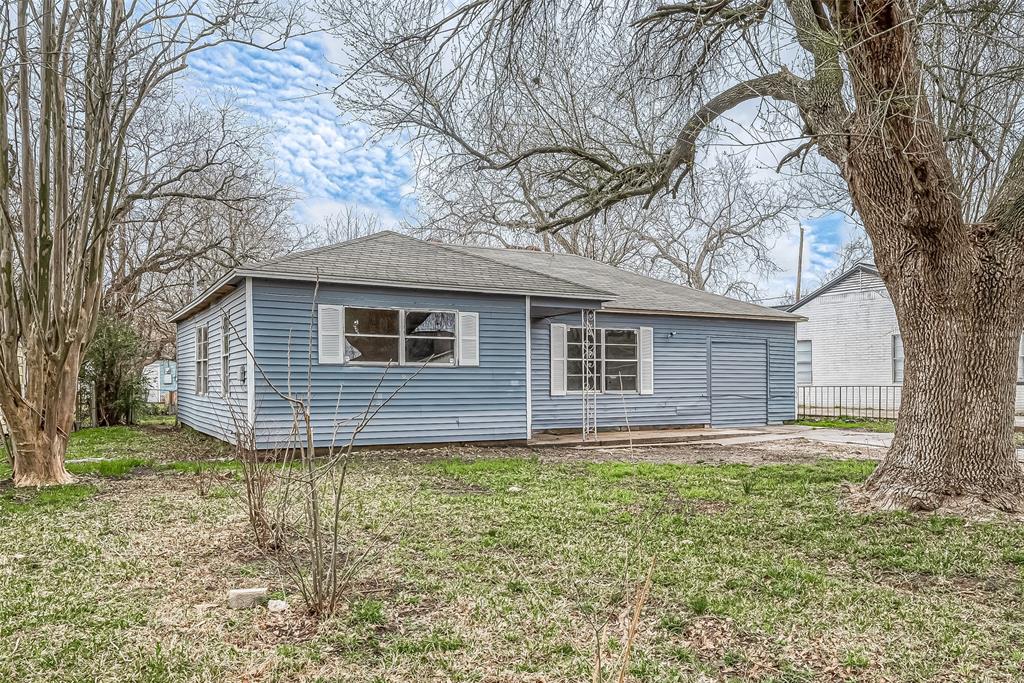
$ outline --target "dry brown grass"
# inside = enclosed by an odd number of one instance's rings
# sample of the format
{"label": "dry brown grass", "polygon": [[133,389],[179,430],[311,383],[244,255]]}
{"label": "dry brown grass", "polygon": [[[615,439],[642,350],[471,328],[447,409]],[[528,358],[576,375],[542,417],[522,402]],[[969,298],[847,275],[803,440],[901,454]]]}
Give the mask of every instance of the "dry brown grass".
{"label": "dry brown grass", "polygon": [[[392,523],[394,530],[386,553],[367,568],[339,617],[321,622],[304,615],[294,588],[281,580],[275,563],[253,550],[235,471],[223,466],[207,497],[198,496],[192,473],[152,467],[121,478],[88,478],[77,494],[0,502],[0,681],[590,681],[595,642],[592,624],[608,622],[604,656],[615,657],[635,624],[629,680],[890,681],[1020,680],[1024,631],[1020,617],[1024,532],[1012,522],[975,523],[946,517],[849,514],[837,505],[843,481],[866,477],[872,463],[855,461],[763,466],[660,464],[659,459],[711,457],[645,449],[635,463],[568,461],[546,451],[540,460],[521,450],[485,451],[372,453],[352,473],[357,505],[349,524],[357,544]],[[285,614],[228,611],[223,602],[228,587],[266,585],[293,605]],[[658,560],[639,620],[631,619],[629,592],[641,583],[648,564],[637,560],[637,551]]]}

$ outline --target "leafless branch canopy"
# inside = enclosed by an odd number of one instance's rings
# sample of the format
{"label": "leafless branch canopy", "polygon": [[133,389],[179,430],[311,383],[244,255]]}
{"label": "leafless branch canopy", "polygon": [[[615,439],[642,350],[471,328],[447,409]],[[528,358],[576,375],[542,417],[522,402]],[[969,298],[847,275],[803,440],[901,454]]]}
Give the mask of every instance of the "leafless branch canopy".
{"label": "leafless branch canopy", "polygon": [[[901,151],[885,171],[901,181],[952,189],[959,202],[949,210],[961,220],[992,219],[1021,196],[1024,72],[1024,10],[1017,3],[945,2],[840,2],[836,0],[698,0],[662,4],[639,0],[580,4],[553,0],[476,0],[454,4],[393,0],[369,13],[348,0],[328,0],[326,7],[350,45],[352,67],[345,70],[336,94],[343,106],[388,133],[402,131],[425,150],[428,163],[443,166],[455,160],[515,185],[530,177],[530,210],[521,213],[523,223],[548,232],[584,222],[620,203],[650,204],[656,196],[677,194],[695,166],[709,161],[709,145],[759,145],[774,150],[779,169],[798,176],[811,149],[833,164],[848,184],[859,214],[872,210],[857,198],[860,158],[898,140]],[[936,145],[945,160],[926,170],[919,167]],[[888,75],[877,70],[887,61],[906,65]]]}
{"label": "leafless branch canopy", "polygon": [[[50,462],[60,462],[72,407],[82,349],[92,335],[104,288],[109,245],[154,205],[182,201],[244,202],[248,197],[236,194],[244,164],[239,165],[238,146],[223,134],[229,127],[213,125],[204,141],[185,127],[196,122],[181,111],[177,81],[193,55],[226,42],[243,42],[276,50],[296,28],[298,13],[273,0],[154,0],[146,3],[84,0],[13,0],[0,18],[0,403],[27,463],[34,460],[33,451],[43,450]],[[18,354],[24,352],[27,377],[21,377]],[[54,483],[51,474],[37,472],[39,482]],[[15,481],[29,481],[19,474],[16,456]]]}

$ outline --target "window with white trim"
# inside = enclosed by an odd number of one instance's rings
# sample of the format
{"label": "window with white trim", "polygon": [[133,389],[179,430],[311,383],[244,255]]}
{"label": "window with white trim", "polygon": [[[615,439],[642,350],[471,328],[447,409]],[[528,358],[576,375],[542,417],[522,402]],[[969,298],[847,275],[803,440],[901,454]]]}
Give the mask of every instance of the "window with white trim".
{"label": "window with white trim", "polygon": [[571,327],[567,329],[566,350],[566,390],[570,392],[582,392],[585,374],[592,374],[596,380],[595,390],[602,392],[619,392],[636,393],[638,389],[639,361],[638,352],[637,329],[622,329],[600,328],[595,330],[595,338],[589,341],[594,344],[594,358],[589,362],[593,364],[592,373],[584,373],[584,348],[582,327]]}
{"label": "window with white trim", "polygon": [[220,363],[221,361],[221,390],[222,396],[227,396],[229,392],[230,376],[230,345],[229,336],[230,322],[228,314],[224,313],[221,318]]}
{"label": "window with white trim", "polygon": [[897,384],[902,384],[904,377],[904,349],[901,335],[896,334],[892,338],[892,370],[893,382]]}
{"label": "window with white trim", "polygon": [[796,345],[796,383],[799,385],[809,385],[813,383],[812,360],[813,348],[811,340],[797,340]]}
{"label": "window with white trim", "polygon": [[1018,360],[1018,373],[1017,380],[1018,384],[1024,384],[1024,337],[1022,337],[1019,345]]}
{"label": "window with white trim", "polygon": [[446,365],[454,365],[456,358],[455,348],[457,327],[457,313],[453,311],[405,311],[403,328],[404,342],[404,352],[403,363],[418,364],[424,363]]}
{"label": "window with white trim", "polygon": [[[444,310],[386,309],[355,307],[334,307],[320,306],[321,341],[320,362],[343,362],[347,364],[382,364],[455,366],[464,356],[467,365],[478,365],[478,314]],[[336,333],[327,328],[337,324],[341,330],[343,354],[341,358],[334,358]],[[457,351],[460,334],[462,338],[461,352]],[[340,320],[333,314],[340,310]]]}
{"label": "window with white trim", "polygon": [[196,327],[195,336],[195,393],[198,395],[205,395],[208,390],[209,368],[209,342],[208,327],[204,325]]}

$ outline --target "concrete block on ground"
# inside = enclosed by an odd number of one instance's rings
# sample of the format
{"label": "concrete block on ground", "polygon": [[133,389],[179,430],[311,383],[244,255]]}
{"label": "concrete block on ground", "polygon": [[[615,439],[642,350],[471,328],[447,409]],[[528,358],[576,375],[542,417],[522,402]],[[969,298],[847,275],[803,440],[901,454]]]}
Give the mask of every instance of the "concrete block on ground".
{"label": "concrete block on ground", "polygon": [[229,609],[251,609],[268,601],[268,588],[255,588],[233,589],[229,590],[227,598]]}

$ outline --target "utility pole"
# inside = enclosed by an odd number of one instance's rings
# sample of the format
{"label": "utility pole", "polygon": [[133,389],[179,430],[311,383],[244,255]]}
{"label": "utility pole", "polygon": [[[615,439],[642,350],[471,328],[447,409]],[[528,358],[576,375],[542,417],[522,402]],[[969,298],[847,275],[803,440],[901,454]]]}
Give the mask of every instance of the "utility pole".
{"label": "utility pole", "polygon": [[795,299],[797,303],[801,300],[802,271],[805,234],[805,228],[803,224],[801,224],[800,229],[799,249],[798,258],[798,266],[796,278]]}

